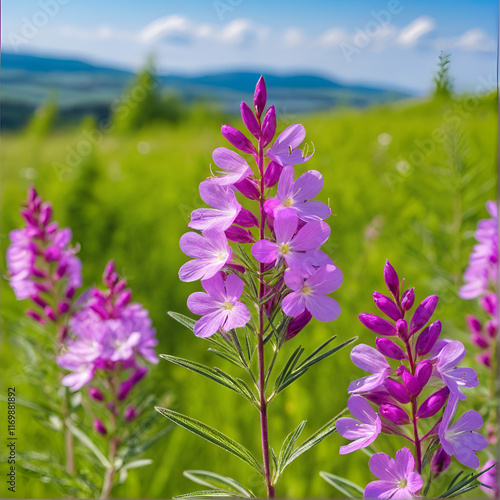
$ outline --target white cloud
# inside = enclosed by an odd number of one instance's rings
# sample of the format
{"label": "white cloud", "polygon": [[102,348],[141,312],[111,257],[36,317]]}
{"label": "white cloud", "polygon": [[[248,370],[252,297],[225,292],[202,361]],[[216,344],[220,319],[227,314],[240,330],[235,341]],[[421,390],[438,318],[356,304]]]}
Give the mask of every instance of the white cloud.
{"label": "white cloud", "polygon": [[245,45],[257,41],[264,41],[268,33],[268,28],[255,25],[255,24],[248,20],[244,19],[235,19],[225,26],[220,35],[215,35],[213,40],[224,42],[233,45]]}
{"label": "white cloud", "polygon": [[432,18],[425,16],[421,16],[413,21],[408,25],[400,30],[397,41],[401,46],[409,47],[414,46],[421,37],[434,30],[436,26],[435,22]]}
{"label": "white cloud", "polygon": [[342,42],[349,41],[349,37],[347,33],[343,29],[339,28],[332,28],[321,35],[318,42],[321,46],[328,47],[337,46]]}
{"label": "white cloud", "polygon": [[286,46],[290,48],[296,47],[304,43],[305,39],[305,35],[301,29],[294,27],[292,27],[285,30],[283,34],[283,41]]}
{"label": "white cloud", "polygon": [[495,50],[496,44],[494,40],[490,37],[482,30],[478,28],[476,28],[468,31],[463,34],[457,39],[456,43],[456,47],[462,48],[466,50],[475,51],[490,51]]}

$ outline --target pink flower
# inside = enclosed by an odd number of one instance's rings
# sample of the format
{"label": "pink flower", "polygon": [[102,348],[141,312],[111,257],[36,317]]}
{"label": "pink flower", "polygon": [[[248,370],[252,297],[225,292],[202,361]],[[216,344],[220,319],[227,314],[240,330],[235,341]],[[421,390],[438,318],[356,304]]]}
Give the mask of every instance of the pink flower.
{"label": "pink flower", "polygon": [[373,347],[363,344],[359,344],[352,349],[350,357],[353,363],[359,368],[373,374],[354,381],[349,384],[348,393],[358,393],[371,391],[381,386],[392,370],[386,359],[382,354]]}
{"label": "pink flower", "polygon": [[395,459],[393,459],[384,453],[377,453],[372,456],[369,461],[369,467],[371,472],[381,480],[369,483],[364,490],[364,498],[371,499],[406,499],[415,498],[417,492],[423,487],[423,480],[419,473],[414,472],[415,462],[413,455],[406,446],[396,452]]}
{"label": "pink flower", "polygon": [[302,220],[306,222],[321,219],[325,219],[329,217],[331,213],[330,208],[325,204],[319,201],[311,201],[321,190],[323,186],[323,178],[319,172],[313,170],[304,173],[298,179],[294,181],[294,167],[290,165],[284,167],[280,177],[277,192],[277,197],[266,200],[264,207],[266,212],[275,217],[278,212],[283,209],[288,207],[296,212],[297,216]]}
{"label": "pink flower", "polygon": [[239,300],[243,291],[244,283],[238,276],[231,274],[226,277],[224,273],[218,273],[211,278],[200,282],[207,293],[200,292],[196,292],[190,295],[187,302],[188,308],[195,314],[204,315],[201,319],[197,321],[194,327],[194,333],[199,337],[208,337],[220,330],[227,331],[244,326],[250,319],[250,314],[246,305]]}
{"label": "pink flower", "polygon": [[347,403],[350,412],[356,419],[345,417],[337,420],[336,425],[337,432],[346,439],[353,440],[350,444],[340,447],[339,454],[346,454],[365,447],[372,443],[381,431],[381,421],[379,417],[368,402],[361,396],[354,395],[350,397]]}
{"label": "pink flower", "polygon": [[295,317],[307,310],[317,319],[323,322],[327,322],[335,320],[340,314],[340,307],[335,299],[327,296],[338,288],[342,282],[342,272],[335,265],[326,265],[320,267],[311,275],[307,277],[290,269],[285,272],[285,284],[293,291],[285,297],[282,302],[283,312],[289,316]]}
{"label": "pink flower", "polygon": [[212,156],[215,163],[221,170],[216,173],[223,174],[213,180],[222,185],[232,185],[245,179],[252,174],[252,171],[245,159],[238,154],[224,147],[220,147],[215,149]]}
{"label": "pink flower", "polygon": [[306,133],[304,127],[299,124],[294,124],[286,128],[278,137],[275,141],[272,147],[267,150],[266,153],[269,159],[283,166],[288,165],[295,165],[304,163],[312,157],[312,154],[306,157],[303,156],[303,151],[297,148],[304,141]]}

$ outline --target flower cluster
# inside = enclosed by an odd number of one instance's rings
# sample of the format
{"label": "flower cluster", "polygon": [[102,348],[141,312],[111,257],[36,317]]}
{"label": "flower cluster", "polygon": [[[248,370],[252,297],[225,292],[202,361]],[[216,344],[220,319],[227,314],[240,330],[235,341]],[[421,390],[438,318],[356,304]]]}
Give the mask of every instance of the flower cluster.
{"label": "flower cluster", "polygon": [[[350,352],[354,365],[371,374],[350,383],[348,391],[352,394],[348,402],[349,409],[355,418],[342,418],[337,421],[338,434],[354,442],[340,448],[341,455],[366,447],[382,432],[398,435],[414,444],[416,461],[407,447],[398,452],[395,462],[384,454],[375,454],[370,461],[370,469],[382,480],[369,484],[365,491],[366,498],[411,498],[422,488],[423,444],[428,443],[425,453],[434,455],[428,457],[434,479],[449,465],[449,457],[454,456],[463,465],[474,468],[480,465],[475,452],[487,447],[486,439],[476,431],[482,426],[482,417],[475,411],[467,411],[454,422],[458,402],[467,399],[463,389],[478,386],[477,373],[471,368],[458,367],[466,354],[462,342],[439,338],[442,326],[438,320],[429,324],[438,302],[436,294],[425,298],[415,310],[409,321],[404,317],[414,305],[415,297],[414,289],[403,290],[398,275],[387,260],[383,275],[391,297],[377,292],[373,294],[375,305],[388,319],[369,313],[359,314],[359,320],[370,330],[380,336],[375,339],[376,348],[363,344],[358,345]],[[399,474],[392,474],[392,469],[397,470]],[[370,403],[378,407],[376,412]],[[444,412],[441,418],[440,413],[444,407]]]}
{"label": "flower cluster", "polygon": [[[205,292],[196,292],[189,297],[188,306],[192,313],[202,316],[194,328],[196,336],[208,337],[219,331],[224,332],[247,325],[251,318],[250,310],[241,300],[249,271],[248,261],[242,256],[245,244],[252,244],[251,255],[258,261],[259,275],[259,291],[255,293],[254,302],[265,302],[265,313],[270,318],[281,303],[284,314],[296,319],[290,322],[287,338],[292,338],[314,317],[321,321],[331,321],[338,317],[340,309],[336,301],[327,295],[337,289],[342,281],[342,273],[320,248],[330,236],[330,228],[324,220],[330,216],[330,208],[322,202],[313,199],[323,188],[323,178],[319,172],[310,170],[295,178],[294,166],[307,162],[313,156],[298,148],[305,139],[305,128],[299,124],[290,125],[273,141],[276,131],[276,112],[273,105],[264,113],[268,93],[262,76],[256,86],[253,111],[245,102],[240,103],[242,120],[253,140],[229,124],[222,127],[222,134],[239,153],[222,146],[213,152],[213,160],[218,169],[216,175],[205,180],[199,186],[200,197],[210,207],[193,210],[188,227],[200,232],[188,232],[181,237],[180,246],[183,252],[193,259],[182,266],[179,272],[180,280],[188,282],[200,279]],[[257,215],[243,206],[237,198],[237,194],[259,203]],[[252,169],[247,159],[253,159],[257,169]],[[277,185],[276,195],[271,197],[271,189]],[[238,243],[234,250],[229,242]],[[270,279],[262,279],[266,272]]]}
{"label": "flower cluster", "polygon": [[[29,188],[26,206],[21,212],[27,224],[26,228],[12,230],[9,236],[12,243],[7,250],[7,264],[11,286],[18,300],[31,299],[36,309],[26,311],[29,316],[44,325],[47,321],[56,322],[68,314],[76,289],[81,286],[81,261],[75,256],[76,250],[69,246],[72,237],[70,228],[59,229],[57,222],[52,222],[52,205],[42,200],[34,188]],[[67,331],[64,326],[61,335],[63,341]]]}
{"label": "flower cluster", "polygon": [[[125,400],[133,387],[146,375],[147,367],[143,365],[142,360],[157,364],[158,360],[153,348],[157,343],[148,312],[138,303],[131,303],[131,292],[126,288],[126,281],[119,278],[114,266],[114,261],[109,261],[103,275],[103,281],[107,288],[104,292],[94,287],[80,298],[81,308],[72,316],[69,326],[73,337],[68,340],[66,352],[57,357],[57,362],[60,367],[71,372],[62,379],[62,383],[75,391],[80,389],[94,379],[103,380],[112,402],[121,402]],[[105,399],[101,391],[91,387],[90,394],[93,399],[100,401]],[[113,403],[111,410],[116,411]]]}
{"label": "flower cluster", "polygon": [[472,299],[479,298],[479,304],[490,318],[483,324],[476,316],[468,315],[466,319],[471,333],[472,342],[482,351],[478,357],[478,361],[491,368],[491,359],[494,354],[493,340],[497,336],[499,324],[498,317],[498,293],[497,289],[498,277],[498,207],[494,202],[488,201],[485,206],[492,218],[479,221],[475,236],[478,242],[474,247],[469,261],[469,265],[464,274],[466,284],[462,286],[458,293],[462,299]]}

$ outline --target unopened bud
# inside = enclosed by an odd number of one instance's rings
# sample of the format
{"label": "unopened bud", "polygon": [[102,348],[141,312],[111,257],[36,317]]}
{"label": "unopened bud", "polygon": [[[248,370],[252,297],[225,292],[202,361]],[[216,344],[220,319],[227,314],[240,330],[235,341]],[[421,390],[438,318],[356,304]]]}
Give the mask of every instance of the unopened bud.
{"label": "unopened bud", "polygon": [[252,234],[250,230],[241,228],[242,227],[231,225],[225,232],[226,238],[231,241],[238,243],[252,243],[256,241]]}
{"label": "unopened bud", "polygon": [[393,296],[397,300],[399,297],[399,280],[398,276],[396,272],[387,259],[384,269],[384,279],[387,287]]}
{"label": "unopened bud", "polygon": [[396,328],[397,334],[399,338],[406,342],[408,339],[408,326],[406,320],[402,319],[399,319],[396,323]]}
{"label": "unopened bud", "polygon": [[395,381],[391,379],[387,379],[385,382],[385,386],[390,395],[396,399],[399,403],[406,404],[411,401],[411,397],[406,389],[402,384]]}
{"label": "unopened bud", "polygon": [[411,396],[418,396],[422,389],[422,387],[417,378],[408,372],[404,372],[402,375],[403,384]]}
{"label": "unopened bud", "polygon": [[256,182],[248,178],[234,184],[234,186],[241,194],[247,198],[252,200],[256,200],[260,198],[260,192]]}
{"label": "unopened bud", "polygon": [[104,424],[103,423],[100,419],[96,418],[93,423],[94,429],[99,433],[103,435],[105,435],[107,434],[107,430]]}
{"label": "unopened bud", "polygon": [[434,474],[434,479],[438,477],[443,472],[448,468],[451,462],[451,456],[446,453],[441,446],[433,455],[431,460],[430,467],[431,470]]}
{"label": "unopened bud", "polygon": [[426,385],[430,378],[433,370],[433,366],[430,360],[427,359],[420,362],[417,367],[415,371],[415,376],[423,388]]}
{"label": "unopened bud", "polygon": [[105,399],[103,394],[99,389],[94,387],[90,387],[89,390],[89,394],[92,399],[99,401],[104,401],[104,399]]}
{"label": "unopened bud", "polygon": [[396,344],[393,340],[385,338],[376,338],[375,342],[376,346],[380,353],[392,359],[401,360],[408,358],[406,354],[400,346]]}
{"label": "unopened bud", "polygon": [[450,391],[446,386],[434,393],[430,396],[422,403],[418,409],[417,414],[417,418],[428,418],[434,416],[444,405],[448,397]]}
{"label": "unopened bud", "polygon": [[367,313],[362,313],[358,316],[363,325],[372,331],[378,334],[388,336],[395,336],[397,333],[395,326],[390,322],[375,315]]}
{"label": "unopened bud", "polygon": [[264,181],[265,187],[272,187],[278,182],[282,172],[283,167],[276,162],[272,161],[267,166],[264,175]]}
{"label": "unopened bud", "polygon": [[392,320],[396,321],[402,318],[402,314],[400,310],[394,301],[382,294],[378,292],[373,292],[373,297],[375,304],[379,310],[391,318]]}
{"label": "unopened bud", "polygon": [[312,318],[311,314],[306,308],[303,313],[292,319],[288,325],[285,339],[289,340],[296,336],[310,321]]}
{"label": "unopened bud", "polygon": [[402,307],[404,311],[406,311],[410,310],[413,306],[415,298],[415,293],[414,288],[410,288],[412,289],[405,290],[402,295],[401,302],[401,307]]}
{"label": "unopened bud", "polygon": [[256,152],[254,145],[251,142],[243,133],[231,126],[227,125],[223,125],[221,129],[222,135],[236,148],[246,153],[253,154]]}
{"label": "unopened bud", "polygon": [[254,106],[256,115],[259,120],[265,107],[267,99],[267,91],[265,81],[262,74],[258,81],[255,89],[254,98]]}
{"label": "unopened bud", "polygon": [[241,102],[240,108],[242,120],[245,125],[252,135],[258,140],[260,136],[260,127],[258,122],[253,112],[249,106],[245,102]]}
{"label": "unopened bud", "polygon": [[395,405],[387,404],[381,406],[379,410],[379,414],[391,422],[397,425],[404,425],[409,423],[410,421],[409,417],[405,411],[401,408]]}
{"label": "unopened bud", "polygon": [[423,356],[429,353],[436,343],[441,332],[442,326],[441,322],[437,320],[423,330],[419,335],[415,346],[416,352],[418,356]]}
{"label": "unopened bud", "polygon": [[439,298],[437,295],[431,295],[423,300],[421,304],[417,308],[414,313],[410,323],[410,336],[425,326],[426,324],[432,316],[436,308]]}
{"label": "unopened bud", "polygon": [[271,106],[266,113],[262,123],[262,147],[267,146],[273,139],[276,132],[277,123],[276,122],[276,114],[275,107]]}
{"label": "unopened bud", "polygon": [[125,410],[124,414],[125,418],[126,421],[129,422],[133,420],[137,417],[137,413],[134,407],[132,406],[128,406]]}

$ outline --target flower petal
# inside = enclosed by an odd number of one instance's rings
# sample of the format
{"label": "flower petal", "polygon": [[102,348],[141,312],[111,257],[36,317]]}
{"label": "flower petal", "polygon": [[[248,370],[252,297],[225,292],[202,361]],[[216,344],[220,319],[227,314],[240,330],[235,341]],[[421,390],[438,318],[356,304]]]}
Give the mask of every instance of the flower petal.
{"label": "flower petal", "polygon": [[390,457],[386,453],[380,452],[381,453],[376,453],[370,457],[369,462],[369,468],[372,473],[373,474],[380,479],[388,481],[396,482],[400,480],[398,476],[395,460]]}
{"label": "flower petal", "polygon": [[324,182],[321,173],[315,170],[310,170],[298,177],[294,184],[294,198],[298,201],[303,201],[310,200],[316,196],[320,192],[323,187]]}
{"label": "flower petal", "polygon": [[199,337],[205,338],[211,336],[217,332],[221,328],[225,321],[228,311],[224,310],[218,310],[218,311],[208,314],[199,319],[195,324],[194,329],[194,334]]}
{"label": "flower petal", "polygon": [[369,483],[365,488],[363,497],[366,499],[386,499],[393,498],[398,489],[394,482],[390,481],[385,481],[374,481]]}
{"label": "flower petal", "polygon": [[240,328],[246,325],[250,321],[251,317],[250,313],[246,305],[242,302],[238,301],[233,305],[232,309],[228,311],[227,319],[223,326],[224,330],[228,331],[235,328]]}
{"label": "flower petal", "polygon": [[350,355],[351,359],[355,365],[365,371],[372,373],[378,373],[391,368],[385,357],[373,347],[363,344],[359,344],[353,348]]}
{"label": "flower petal", "polygon": [[328,218],[331,214],[331,209],[324,203],[316,200],[313,200],[302,203],[298,203],[294,204],[294,207],[297,211],[298,217],[305,222],[309,222],[319,218],[319,219],[323,220]]}
{"label": "flower petal", "polygon": [[292,248],[296,251],[306,251],[316,249],[325,243],[329,236],[331,231],[329,225],[322,221],[314,221],[305,224],[297,233],[292,242]]}
{"label": "flower petal", "polygon": [[277,192],[277,198],[282,202],[286,201],[289,198],[293,198],[294,173],[294,167],[290,165],[286,165],[283,169],[279,180]]}
{"label": "flower petal", "polygon": [[187,305],[189,309],[192,313],[200,315],[204,315],[209,314],[216,311],[220,309],[216,301],[210,296],[206,293],[200,292],[195,292],[188,297],[187,301]]}
{"label": "flower petal", "polygon": [[244,285],[243,280],[234,274],[229,274],[226,279],[225,284],[225,289],[226,291],[225,296],[229,301],[234,303],[240,298],[243,291]]}
{"label": "flower petal", "polygon": [[305,308],[304,294],[300,292],[292,292],[283,299],[282,304],[282,308],[284,313],[288,316],[296,317],[297,316],[304,312]]}
{"label": "flower petal", "polygon": [[333,321],[338,318],[341,312],[340,306],[336,300],[325,295],[320,295],[315,293],[311,295],[305,295],[305,306],[316,319],[323,322],[328,322]]}
{"label": "flower petal", "polygon": [[473,410],[468,410],[470,411],[465,412],[462,416],[458,418],[454,425],[450,427],[449,431],[453,430],[455,432],[473,431],[477,430],[481,428],[483,424],[483,418],[478,412]]}
{"label": "flower petal", "polygon": [[374,425],[379,419],[377,414],[369,403],[361,396],[353,395],[348,399],[347,404],[349,410],[353,416],[363,423]]}
{"label": "flower petal", "polygon": [[274,223],[274,229],[276,237],[276,242],[280,245],[284,243],[289,243],[292,239],[297,230],[298,224],[298,218],[295,210],[288,209],[284,209],[276,212],[276,217]]}
{"label": "flower petal", "polygon": [[396,452],[395,459],[396,468],[398,472],[400,480],[407,477],[409,473],[414,471],[415,465],[415,461],[413,456],[409,448],[405,447]]}
{"label": "flower petal", "polygon": [[271,242],[267,240],[258,240],[252,247],[251,252],[254,258],[258,261],[262,263],[271,263],[275,261],[278,256],[279,246],[275,243]]}

